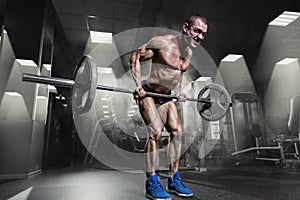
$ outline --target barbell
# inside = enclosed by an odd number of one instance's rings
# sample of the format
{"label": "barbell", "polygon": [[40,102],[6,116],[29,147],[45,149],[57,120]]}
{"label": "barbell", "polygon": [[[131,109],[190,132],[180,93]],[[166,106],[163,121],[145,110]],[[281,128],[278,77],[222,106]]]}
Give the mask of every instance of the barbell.
{"label": "barbell", "polygon": [[[72,88],[72,107],[73,111],[77,114],[83,114],[88,112],[92,106],[95,99],[97,89],[101,90],[124,93],[135,94],[135,91],[129,89],[116,87],[101,85],[97,84],[98,78],[97,69],[97,65],[89,55],[85,55],[80,59],[76,68],[74,72],[74,80],[62,78],[50,77],[32,74],[24,73],[22,75],[22,81],[29,82]],[[230,104],[229,95],[227,91],[224,87],[220,85],[215,83],[211,83],[202,88],[199,93],[197,98],[187,98],[187,101],[197,102],[197,108],[198,112],[202,118],[208,121],[215,121],[219,120],[224,117],[228,109]],[[178,100],[179,97],[175,95],[163,94],[159,93],[147,92],[145,96],[174,99],[174,100]]]}

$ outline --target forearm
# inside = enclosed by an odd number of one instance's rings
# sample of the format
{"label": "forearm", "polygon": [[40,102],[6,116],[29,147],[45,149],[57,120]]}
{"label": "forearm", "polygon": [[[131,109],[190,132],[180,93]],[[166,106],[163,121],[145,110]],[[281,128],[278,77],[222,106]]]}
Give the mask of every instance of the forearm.
{"label": "forearm", "polygon": [[189,67],[191,60],[193,54],[191,49],[189,48],[187,48],[184,55],[183,56],[181,63],[182,69],[187,69]]}
{"label": "forearm", "polygon": [[141,64],[139,58],[140,60],[140,55],[139,51],[138,51],[134,53],[131,58],[131,71],[132,77],[135,83],[136,83],[136,87],[141,87]]}
{"label": "forearm", "polygon": [[182,81],[183,77],[182,75],[176,87],[174,88],[175,94],[176,95],[178,99],[176,99],[180,102],[185,102],[187,99],[188,98],[186,94],[182,92]]}
{"label": "forearm", "polygon": [[180,94],[182,90],[181,86],[182,82],[183,76],[181,76],[179,81],[178,82],[178,83],[174,89],[175,94]]}
{"label": "forearm", "polygon": [[152,58],[154,54],[152,50],[148,49],[147,51],[146,46],[147,45],[145,45],[140,48],[132,55],[131,60],[131,70],[132,76],[135,82],[137,87],[141,87],[141,62],[147,61],[148,60]]}
{"label": "forearm", "polygon": [[182,68],[185,69],[187,69],[188,68],[190,64],[190,60],[183,60],[182,64]]}

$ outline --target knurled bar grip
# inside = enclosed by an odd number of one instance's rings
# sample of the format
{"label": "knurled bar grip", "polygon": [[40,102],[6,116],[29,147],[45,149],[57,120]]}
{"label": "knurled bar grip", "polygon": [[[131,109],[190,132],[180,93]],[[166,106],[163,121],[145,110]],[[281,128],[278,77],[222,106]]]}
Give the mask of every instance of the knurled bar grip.
{"label": "knurled bar grip", "polygon": [[[132,90],[123,88],[113,87],[101,85],[97,85],[97,89],[110,91],[114,91],[118,92],[134,94],[135,92]],[[146,92],[147,97],[148,96],[151,96],[167,98],[174,99],[178,99],[178,97],[174,95],[170,95],[157,93],[150,92]]]}

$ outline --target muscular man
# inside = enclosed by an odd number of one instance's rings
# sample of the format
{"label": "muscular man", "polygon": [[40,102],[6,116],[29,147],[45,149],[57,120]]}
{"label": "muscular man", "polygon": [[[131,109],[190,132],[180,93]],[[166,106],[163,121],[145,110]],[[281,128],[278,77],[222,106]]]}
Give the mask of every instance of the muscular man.
{"label": "muscular man", "polygon": [[[173,90],[178,97],[178,101],[184,102],[187,98],[185,94],[181,92],[181,83],[183,78],[183,74],[189,67],[191,59],[193,53],[192,49],[198,46],[204,38],[208,28],[206,19],[196,14],[189,17],[182,25],[182,33],[177,35],[171,35],[157,36],[153,38],[147,43],[138,49],[131,57],[131,64],[132,76],[136,84],[135,97],[139,102],[140,112],[147,127],[148,133],[148,140],[145,147],[146,159],[146,174],[147,178],[146,185],[146,197],[153,199],[171,199],[171,197],[163,188],[155,171],[156,161],[157,157],[158,143],[161,136],[164,125],[170,134],[171,141],[169,147],[169,176],[166,189],[168,192],[187,197],[193,196],[192,191],[186,188],[180,180],[180,175],[178,171],[182,142],[181,143],[182,129],[179,114],[176,106],[172,99],[152,97],[146,95],[147,92],[152,92],[166,94],[170,94]],[[151,69],[149,77],[145,80],[141,80],[141,62],[151,60]]]}

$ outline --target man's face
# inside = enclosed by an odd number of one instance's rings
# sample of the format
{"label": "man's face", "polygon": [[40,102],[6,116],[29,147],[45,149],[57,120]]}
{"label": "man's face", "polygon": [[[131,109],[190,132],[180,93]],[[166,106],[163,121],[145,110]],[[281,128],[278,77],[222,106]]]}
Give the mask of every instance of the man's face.
{"label": "man's face", "polygon": [[186,26],[184,29],[185,32],[187,37],[186,38],[186,42],[193,47],[197,47],[205,37],[208,28],[207,24],[204,23],[200,20],[202,19],[196,19],[194,25],[190,27]]}

